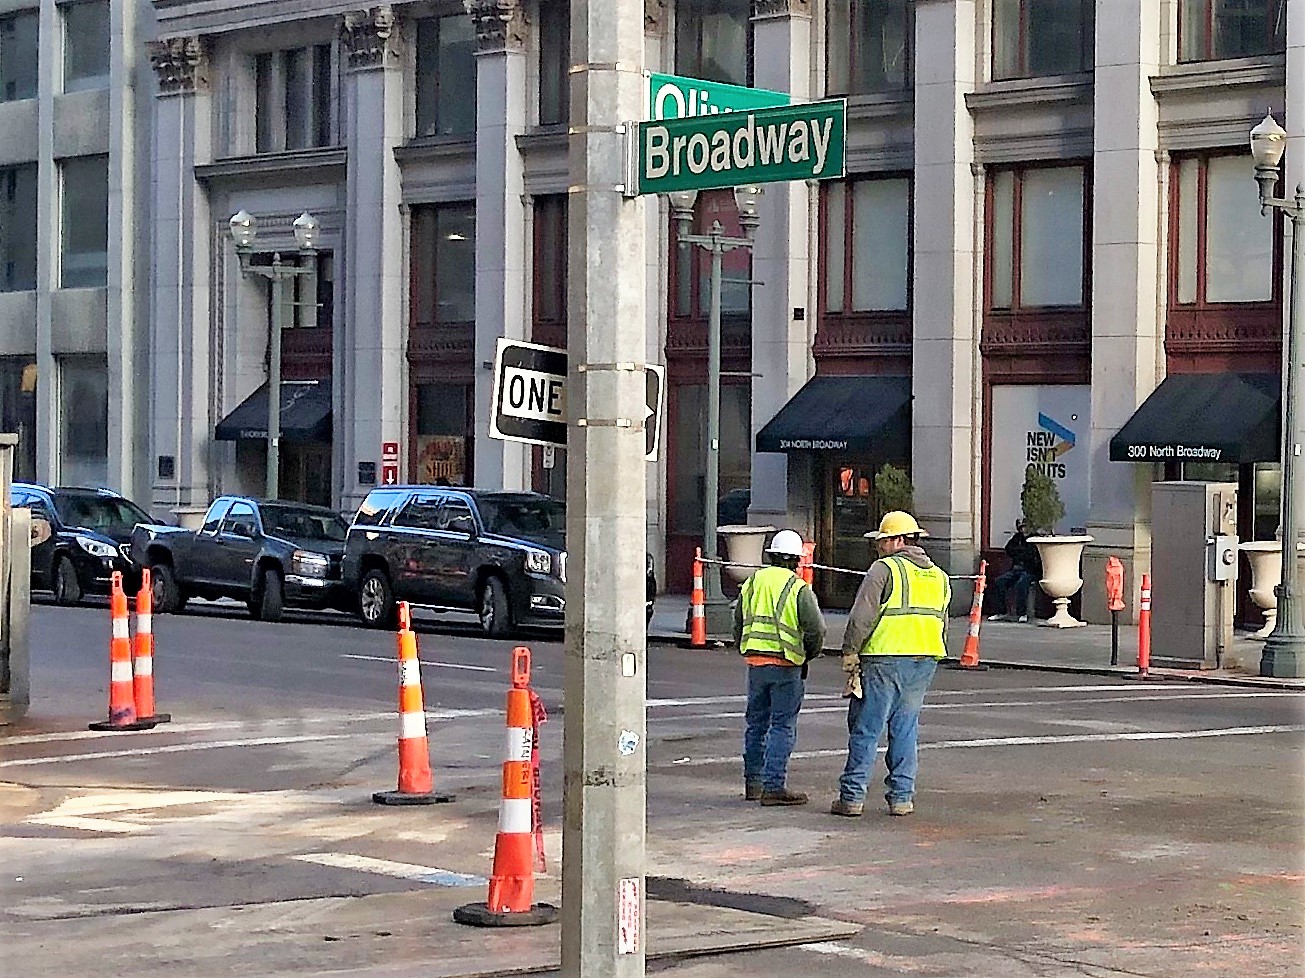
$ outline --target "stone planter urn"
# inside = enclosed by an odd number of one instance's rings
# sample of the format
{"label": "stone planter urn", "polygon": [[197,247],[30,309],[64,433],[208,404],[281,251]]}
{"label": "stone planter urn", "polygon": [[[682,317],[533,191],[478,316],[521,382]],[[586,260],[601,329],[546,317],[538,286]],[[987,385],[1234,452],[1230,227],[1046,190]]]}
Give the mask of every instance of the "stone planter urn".
{"label": "stone planter urn", "polygon": [[726,566],[721,569],[725,576],[737,583],[742,583],[751,575],[758,565],[763,564],[763,547],[768,536],[777,530],[772,526],[728,525],[718,527],[718,533],[725,543],[724,558],[732,564],[754,565],[755,566]]}
{"label": "stone planter urn", "polygon": [[1057,611],[1051,618],[1040,623],[1044,626],[1059,628],[1079,627],[1086,624],[1073,618],[1067,610],[1069,601],[1081,588],[1080,564],[1083,547],[1095,538],[1087,535],[1030,537],[1028,542],[1038,547],[1043,569],[1043,578],[1039,583],[1042,589],[1053,601]]}
{"label": "stone planter urn", "polygon": [[[1263,628],[1249,636],[1258,639],[1266,639],[1272,632],[1276,624],[1277,604],[1276,588],[1281,582],[1281,542],[1276,540],[1247,542],[1240,545],[1239,549],[1247,555],[1251,570],[1251,587],[1248,595],[1264,615],[1265,621]],[[1298,544],[1298,561],[1301,556],[1302,546]]]}

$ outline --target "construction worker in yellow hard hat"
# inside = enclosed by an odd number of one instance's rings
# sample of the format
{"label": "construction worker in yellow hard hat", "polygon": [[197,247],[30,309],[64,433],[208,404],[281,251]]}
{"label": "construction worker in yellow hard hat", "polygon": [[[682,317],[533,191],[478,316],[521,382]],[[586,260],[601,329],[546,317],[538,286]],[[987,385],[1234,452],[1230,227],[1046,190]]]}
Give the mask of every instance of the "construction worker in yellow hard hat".
{"label": "construction worker in yellow hard hat", "polygon": [[830,813],[850,817],[862,815],[868,777],[882,733],[888,729],[886,801],[890,815],[909,815],[914,809],[915,778],[918,766],[917,745],[919,715],[938,662],[946,655],[945,632],[951,585],[945,572],[935,565],[919,544],[927,535],[911,514],[894,510],[883,517],[878,529],[865,535],[874,541],[879,555],[867,571],[850,611],[842,648],[843,667],[849,678],[844,695],[849,697],[849,738],[848,757]]}
{"label": "construction worker in yellow hard hat", "polygon": [[803,539],[793,530],[782,530],[776,533],[766,552],[768,566],[755,571],[744,584],[735,608],[734,638],[748,665],[746,724],[744,743],[745,797],[766,806],[806,804],[808,795],[786,788],[787,763],[795,743],[797,719],[802,704],[808,659],[822,654],[825,626],[814,592],[795,572],[803,553]]}

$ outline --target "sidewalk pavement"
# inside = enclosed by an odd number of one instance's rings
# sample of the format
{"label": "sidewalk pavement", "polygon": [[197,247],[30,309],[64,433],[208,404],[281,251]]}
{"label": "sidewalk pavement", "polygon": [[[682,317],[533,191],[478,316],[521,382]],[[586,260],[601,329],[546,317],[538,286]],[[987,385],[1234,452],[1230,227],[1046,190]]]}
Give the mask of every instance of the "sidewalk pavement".
{"label": "sidewalk pavement", "polygon": [[[1119,638],[1119,665],[1111,666],[1111,627],[1091,624],[1068,630],[1040,627],[1033,623],[993,622],[983,621],[980,634],[980,661],[987,666],[1090,674],[1137,676],[1137,627],[1121,624]],[[1209,670],[1150,667],[1150,678],[1222,683],[1268,688],[1305,690],[1305,680],[1259,677],[1258,666],[1263,642],[1237,634],[1226,653],[1223,669]],[[685,595],[658,595],[648,635],[651,642],[687,644],[686,618],[689,599]],[[827,624],[826,651],[836,654],[840,649],[848,613],[828,609],[823,613]],[[967,617],[954,617],[948,624],[948,644],[950,656],[959,659],[968,627]]]}

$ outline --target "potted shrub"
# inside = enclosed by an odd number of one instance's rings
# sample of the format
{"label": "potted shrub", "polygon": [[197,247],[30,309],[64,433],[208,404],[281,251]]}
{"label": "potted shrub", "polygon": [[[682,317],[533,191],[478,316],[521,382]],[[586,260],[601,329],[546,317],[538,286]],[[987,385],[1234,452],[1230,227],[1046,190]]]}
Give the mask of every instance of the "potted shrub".
{"label": "potted shrub", "polygon": [[885,513],[895,511],[913,512],[913,486],[906,472],[891,463],[885,463],[874,477],[874,491],[879,510],[878,518],[882,518]]}
{"label": "potted shrub", "polygon": [[1053,600],[1057,612],[1042,625],[1063,628],[1080,626],[1085,623],[1073,618],[1067,611],[1070,598],[1081,589],[1080,563],[1083,547],[1094,539],[1086,535],[1057,535],[1054,530],[1066,513],[1055,482],[1048,476],[1031,465],[1027,470],[1020,496],[1023,515],[1033,535],[1029,537],[1029,542],[1038,547],[1044,573],[1039,587]]}

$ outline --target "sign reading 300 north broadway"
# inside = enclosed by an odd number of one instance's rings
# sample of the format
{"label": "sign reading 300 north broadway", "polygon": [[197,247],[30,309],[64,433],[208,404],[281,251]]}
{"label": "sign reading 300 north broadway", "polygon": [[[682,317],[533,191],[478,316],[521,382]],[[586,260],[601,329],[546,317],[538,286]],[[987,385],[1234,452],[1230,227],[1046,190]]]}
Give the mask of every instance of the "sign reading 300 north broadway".
{"label": "sign reading 300 north broadway", "polygon": [[732,187],[745,184],[840,178],[845,174],[845,100],[835,100],[690,118],[639,123],[635,148],[633,193],[644,194]]}

